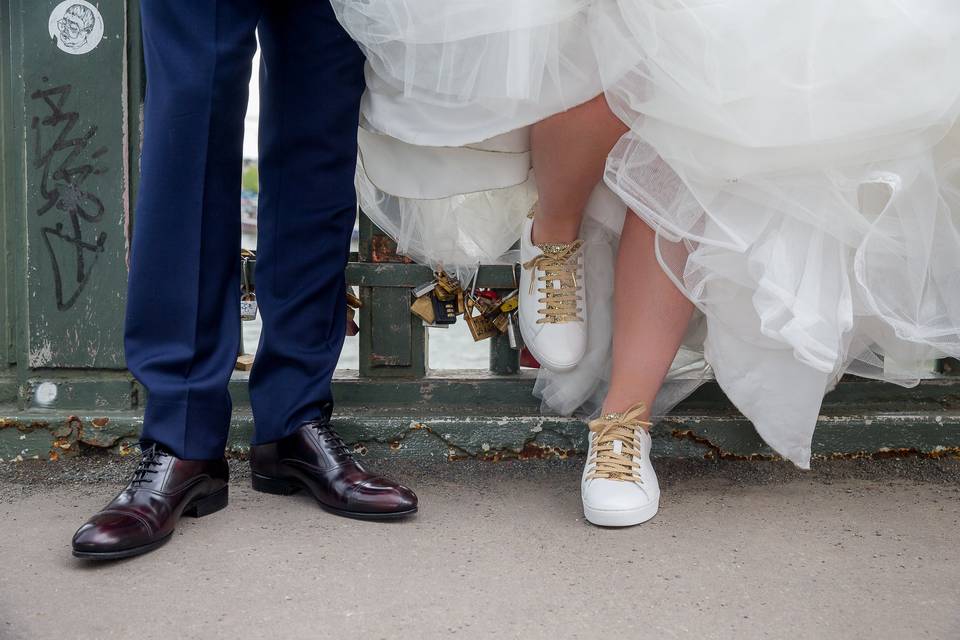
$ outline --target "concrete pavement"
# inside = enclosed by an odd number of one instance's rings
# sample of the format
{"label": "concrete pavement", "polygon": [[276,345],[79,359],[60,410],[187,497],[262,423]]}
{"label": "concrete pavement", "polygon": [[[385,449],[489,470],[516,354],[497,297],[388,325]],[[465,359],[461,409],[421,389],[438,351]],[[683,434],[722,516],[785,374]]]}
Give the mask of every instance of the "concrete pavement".
{"label": "concrete pavement", "polygon": [[579,461],[486,464],[386,462],[378,466],[417,488],[423,502],[420,516],[406,523],[382,524],[345,520],[321,512],[308,498],[267,496],[250,491],[244,463],[236,463],[229,509],[199,520],[186,519],[170,543],[151,555],[109,564],[82,562],[70,557],[68,543],[73,530],[113,495],[129,470],[129,462],[106,457],[81,462],[0,464],[0,635],[1,639],[340,638],[818,638],[960,638],[960,462],[953,460],[822,461],[808,474],[779,463],[658,462],[665,495],[659,516],[643,527],[604,531],[583,522],[578,495]]}

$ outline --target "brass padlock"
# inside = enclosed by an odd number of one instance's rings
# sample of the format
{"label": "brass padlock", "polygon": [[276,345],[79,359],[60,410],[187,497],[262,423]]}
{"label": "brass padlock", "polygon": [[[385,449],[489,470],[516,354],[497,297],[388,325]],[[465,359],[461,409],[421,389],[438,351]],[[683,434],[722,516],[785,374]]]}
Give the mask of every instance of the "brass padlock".
{"label": "brass padlock", "polygon": [[518,308],[518,290],[515,290],[509,294],[498,302],[496,309],[487,314],[501,334],[507,334],[511,321],[511,315],[515,313]]}
{"label": "brass padlock", "polygon": [[422,320],[425,324],[432,325],[435,323],[435,319],[432,292],[415,299],[411,306],[411,312]]}
{"label": "brass padlock", "polygon": [[422,320],[426,325],[433,325],[435,319],[432,300],[432,293],[438,284],[435,279],[411,290],[414,300],[411,306],[411,312]]}
{"label": "brass padlock", "polygon": [[361,301],[354,291],[352,287],[348,286],[346,292],[346,302],[348,307],[355,309],[360,309],[363,305]]}
{"label": "brass padlock", "polygon": [[436,286],[433,290],[433,294],[438,300],[445,301],[451,300],[456,298],[458,291],[462,289],[459,284],[455,279],[448,275],[443,271],[436,272]]}
{"label": "brass padlock", "polygon": [[494,325],[492,321],[483,314],[474,298],[468,296],[465,301],[465,319],[474,340],[478,342],[486,339],[491,338],[499,333],[498,329]]}
{"label": "brass padlock", "polygon": [[356,314],[356,310],[362,307],[362,303],[349,285],[346,290],[346,310],[347,314],[346,333],[347,336],[356,336],[359,332],[359,327],[355,320]]}
{"label": "brass padlock", "polygon": [[496,328],[501,335],[507,333],[510,322],[510,314],[499,313],[492,319],[492,323]]}

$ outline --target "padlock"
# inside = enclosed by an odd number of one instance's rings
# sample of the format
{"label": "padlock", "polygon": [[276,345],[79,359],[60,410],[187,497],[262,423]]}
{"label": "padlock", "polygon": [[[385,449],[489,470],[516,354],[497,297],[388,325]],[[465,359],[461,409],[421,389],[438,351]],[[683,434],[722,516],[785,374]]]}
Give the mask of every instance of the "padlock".
{"label": "padlock", "polygon": [[497,314],[500,303],[500,299],[498,295],[495,291],[488,289],[476,289],[469,297],[473,300],[477,309],[490,320]]}
{"label": "padlock", "polygon": [[489,289],[478,289],[477,284],[480,266],[478,265],[464,297],[465,301],[465,311],[464,316],[471,334],[475,341],[480,341],[491,338],[499,333],[493,322],[493,318],[496,314],[500,301],[498,294],[494,291]]}
{"label": "padlock", "polygon": [[493,322],[480,311],[480,307],[475,299],[468,296],[465,302],[466,311],[464,316],[474,340],[478,342],[493,337],[499,333]]}
{"label": "padlock", "polygon": [[255,258],[256,254],[249,250],[243,249],[241,252],[241,286],[240,315],[242,321],[251,321],[256,319],[258,308],[255,291],[249,277],[250,260]]}
{"label": "padlock", "polygon": [[420,298],[430,293],[435,289],[438,281],[434,280],[419,286],[413,289],[412,293],[415,298]]}
{"label": "padlock", "polygon": [[346,336],[356,336],[359,332],[359,327],[355,320],[356,314],[356,310],[362,308],[362,303],[349,285],[346,290],[346,310],[347,314],[346,331]]}
{"label": "padlock", "polygon": [[506,334],[511,321],[511,315],[518,309],[518,291],[515,290],[503,298],[498,300],[496,309],[487,314],[501,334]]}
{"label": "padlock", "polygon": [[411,307],[411,312],[422,320],[426,325],[433,325],[435,320],[435,315],[434,311],[433,298],[432,294],[428,294],[416,298]]}
{"label": "padlock", "polygon": [[360,309],[363,305],[361,301],[354,291],[352,287],[348,286],[346,290],[346,302],[348,307],[355,309]]}
{"label": "padlock", "polygon": [[256,319],[258,310],[258,306],[255,294],[251,293],[247,293],[241,298],[240,305],[241,321],[251,321]]}
{"label": "padlock", "polygon": [[458,304],[456,293],[452,297],[444,300],[437,295],[441,288],[438,286],[430,297],[432,301],[434,320],[433,324],[438,325],[450,325],[456,323]]}
{"label": "padlock", "polygon": [[510,323],[510,314],[506,314],[499,311],[491,320],[493,324],[497,329],[500,334],[506,334]]}
{"label": "padlock", "polygon": [[519,316],[517,311],[514,311],[507,315],[509,321],[507,325],[507,335],[511,349],[519,351],[523,351],[525,346],[520,329],[519,320]]}
{"label": "padlock", "polygon": [[437,327],[446,327],[455,323],[457,316],[463,313],[462,290],[458,282],[441,270],[435,273],[435,279],[412,290],[415,300],[411,306],[411,311],[423,320],[426,325]]}
{"label": "padlock", "polygon": [[519,290],[515,290],[503,298],[500,305],[500,311],[505,314],[508,314],[518,309],[519,297]]}
{"label": "padlock", "polygon": [[445,301],[455,299],[458,291],[461,290],[460,284],[453,278],[443,271],[436,272],[436,286],[433,290],[434,296],[441,301]]}

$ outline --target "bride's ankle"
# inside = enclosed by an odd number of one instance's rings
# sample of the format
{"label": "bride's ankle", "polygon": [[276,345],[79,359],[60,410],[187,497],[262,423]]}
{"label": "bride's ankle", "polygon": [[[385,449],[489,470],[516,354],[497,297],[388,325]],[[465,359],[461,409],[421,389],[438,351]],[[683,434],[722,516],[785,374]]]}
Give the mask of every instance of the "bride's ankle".
{"label": "bride's ankle", "polygon": [[[633,414],[633,418],[638,421],[649,423],[651,414],[649,403],[641,401],[612,398],[608,397],[603,404],[601,412],[601,416],[608,416],[614,414],[622,415],[629,413]],[[649,431],[650,427],[644,424],[645,430]]]}
{"label": "bride's ankle", "polygon": [[548,215],[543,215],[538,212],[534,217],[532,231],[532,244],[555,244],[573,242],[579,238],[580,223],[581,217],[575,215],[567,216],[554,214]]}

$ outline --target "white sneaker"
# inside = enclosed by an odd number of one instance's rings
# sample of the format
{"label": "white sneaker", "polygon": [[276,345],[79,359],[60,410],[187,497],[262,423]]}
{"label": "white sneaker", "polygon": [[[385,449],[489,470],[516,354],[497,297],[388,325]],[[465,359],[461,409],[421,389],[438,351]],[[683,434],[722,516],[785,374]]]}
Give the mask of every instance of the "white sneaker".
{"label": "white sneaker", "polygon": [[642,403],[621,414],[609,414],[590,422],[589,451],[581,482],[581,492],[584,514],[587,520],[596,525],[614,527],[629,526],[642,523],[654,517],[658,510],[660,493],[658,482],[650,459],[651,437],[644,427],[651,424],[639,419],[645,409]]}
{"label": "white sneaker", "polygon": [[524,342],[541,366],[553,371],[563,371],[571,369],[579,363],[586,351],[587,331],[583,289],[583,267],[582,240],[571,243],[534,245],[532,241],[533,220],[529,217],[525,223],[521,240],[521,258],[522,266],[519,287],[519,325]]}

